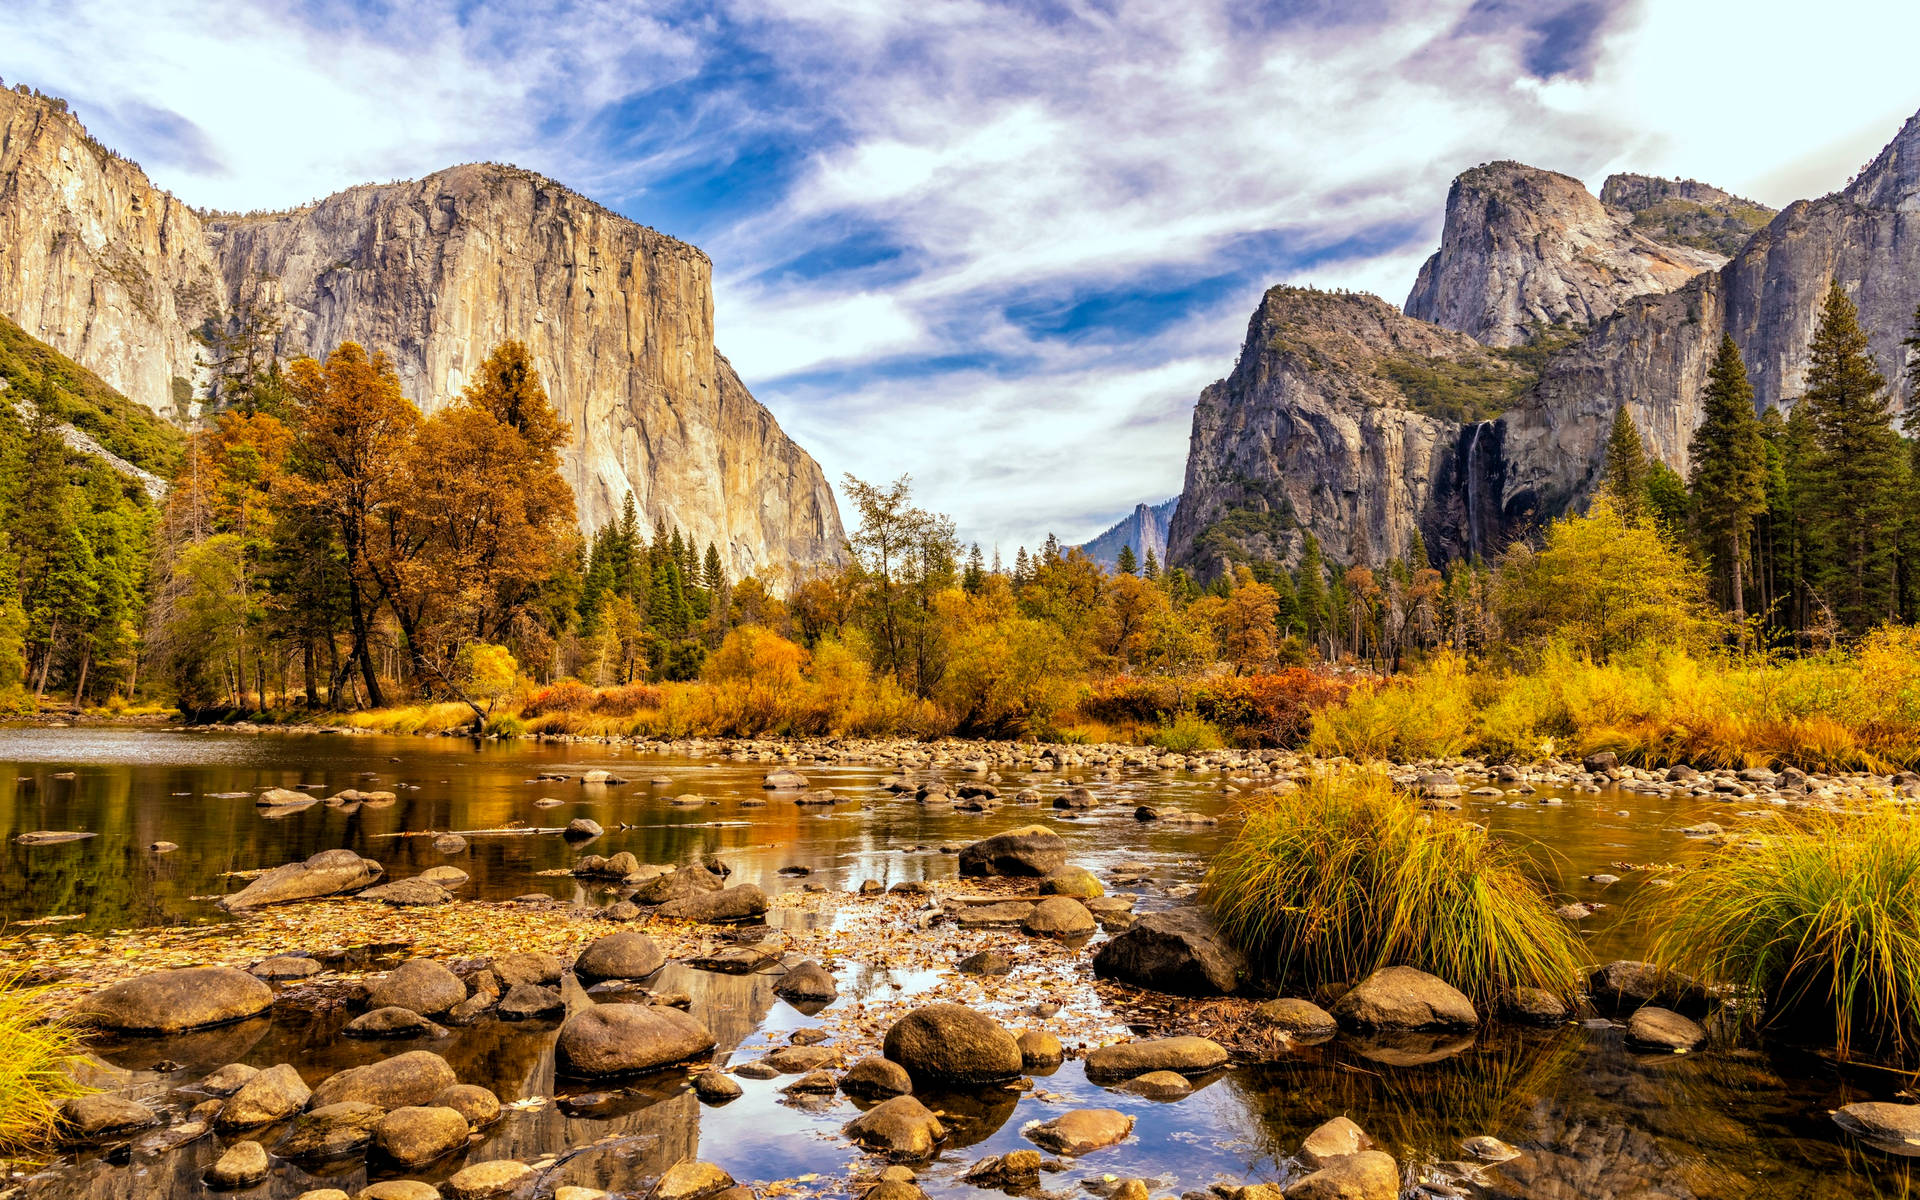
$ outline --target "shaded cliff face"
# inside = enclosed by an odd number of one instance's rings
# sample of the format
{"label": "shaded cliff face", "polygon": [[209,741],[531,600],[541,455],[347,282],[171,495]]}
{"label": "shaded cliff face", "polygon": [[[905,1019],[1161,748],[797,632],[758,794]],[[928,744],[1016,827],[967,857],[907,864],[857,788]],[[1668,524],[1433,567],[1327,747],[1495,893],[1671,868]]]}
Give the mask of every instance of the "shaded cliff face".
{"label": "shaded cliff face", "polygon": [[1467,525],[1457,497],[1463,495],[1460,406],[1481,402],[1497,409],[1531,381],[1523,366],[1469,338],[1404,315],[1377,297],[1280,287],[1269,290],[1250,322],[1246,343],[1233,374],[1205,389],[1196,405],[1184,491],[1169,534],[1169,560],[1213,575],[1223,560],[1297,559],[1302,530],[1313,533],[1334,562],[1373,562],[1406,555],[1417,527],[1447,548],[1467,538]]}
{"label": "shaded cliff face", "polygon": [[0,88],[0,310],[29,333],[94,371],[113,388],[166,416],[181,416],[197,372],[193,329],[221,310],[220,275],[196,214],[177,199],[152,187],[138,167],[96,143],[58,101]]}
{"label": "shaded cliff face", "polygon": [[1150,551],[1159,562],[1166,562],[1168,529],[1179,500],[1178,496],[1155,505],[1137,504],[1133,512],[1095,538],[1079,547],[1096,563],[1110,569],[1116,567],[1120,550],[1124,547],[1130,547],[1141,565]]}
{"label": "shaded cliff face", "polygon": [[409,397],[429,413],[451,401],[494,345],[514,337],[529,345],[551,398],[574,432],[562,465],[588,529],[618,518],[629,489],[645,521],[679,527],[699,545],[716,544],[734,577],[838,559],[844,538],[834,498],[819,467],[754,399],[714,347],[710,262],[699,250],[627,220],[537,174],[495,165],[464,165],[412,182],[350,189],[302,210],[260,217],[201,217],[150,185],[135,165],[99,150],[57,102],[0,91],[0,234],[0,308],[140,402],[163,412],[176,405],[175,377],[194,377],[192,328],[244,308],[279,319],[279,354],[322,353],[350,339],[391,357]]}
{"label": "shaded cliff face", "polygon": [[1634,212],[1601,204],[1577,179],[1513,162],[1499,162],[1472,169],[1456,178],[1449,193],[1441,247],[1422,267],[1404,308],[1407,315],[1465,333],[1491,346],[1513,346],[1525,342],[1537,325],[1589,325],[1613,313],[1622,301],[1636,295],[1671,290],[1726,260],[1713,250],[1654,240],[1658,229],[1637,225]]}

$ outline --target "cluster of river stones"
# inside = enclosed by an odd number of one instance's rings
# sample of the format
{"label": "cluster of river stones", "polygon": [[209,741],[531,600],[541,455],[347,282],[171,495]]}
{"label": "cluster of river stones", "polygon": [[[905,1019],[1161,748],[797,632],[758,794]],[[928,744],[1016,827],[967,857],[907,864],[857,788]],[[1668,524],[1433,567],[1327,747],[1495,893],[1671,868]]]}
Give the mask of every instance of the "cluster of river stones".
{"label": "cluster of river stones", "polygon": [[[1045,1028],[1008,1029],[987,1013],[939,1002],[906,1013],[887,1030],[880,1053],[853,1061],[807,1037],[726,1073],[705,1064],[717,1044],[684,995],[647,989],[666,959],[647,932],[627,928],[592,940],[570,964],[544,954],[512,954],[454,970],[434,960],[410,959],[369,986],[347,1037],[411,1037],[449,1023],[564,1015],[555,1040],[555,1069],[568,1078],[619,1082],[679,1070],[702,1101],[722,1104],[742,1093],[733,1077],[797,1076],[786,1092],[851,1098],[862,1111],[843,1126],[846,1140],[877,1158],[873,1171],[854,1182],[867,1200],[918,1200],[917,1171],[939,1153],[948,1129],[916,1093],[1000,1087],[1060,1064],[1067,1051]],[[418,1049],[338,1072],[309,1088],[294,1065],[227,1065],[193,1086],[207,1097],[170,1125],[149,1107],[124,1096],[94,1093],[65,1104],[64,1131],[78,1145],[130,1139],[144,1154],[163,1153],[216,1133],[223,1151],[204,1177],[212,1189],[252,1188],[272,1172],[274,1160],[321,1161],[359,1155],[405,1173],[460,1152],[503,1113],[494,1093],[460,1080],[441,1056]],[[933,913],[964,925],[1016,925],[1033,937],[1079,938],[1103,927],[1113,934],[1091,956],[1096,975],[1183,997],[1241,994],[1254,974],[1197,907],[1134,916],[1130,898],[1108,896],[1093,873],[1068,863],[1066,842],[1035,824],[958,848],[962,875],[1026,879],[1034,893],[928,897]],[[1269,790],[1299,783],[1310,764],[1285,752],[1229,751],[1185,757],[1137,747],[899,746],[888,752],[900,772],[881,786],[934,804],[1039,803],[1039,794],[1000,795],[999,770],[1098,772],[1123,766],[1220,772],[1225,786]],[[1448,982],[1408,967],[1385,967],[1343,991],[1263,1001],[1250,1016],[1286,1041],[1305,1045],[1343,1036],[1368,1039],[1382,1065],[1434,1062],[1487,1017]],[[74,1010],[88,1024],[123,1035],[169,1035],[250,1018],[273,1007],[271,982],[295,982],[322,969],[314,958],[286,954],[242,970],[210,966],[147,973],[89,994]],[[1714,998],[1697,983],[1642,962],[1614,962],[1593,970],[1583,1006],[1597,1019],[1623,1018],[1628,1045],[1647,1052],[1686,1053],[1705,1045]],[[710,866],[657,867],[626,853],[581,856],[574,870],[631,889],[602,915],[619,922],[646,914],[707,923],[749,921],[766,913],[766,895]],[[1214,1189],[1228,1200],[1389,1200],[1402,1194],[1402,1167],[1348,1119],[1335,1116],[1303,1141],[1294,1180]],[[443,902],[465,874],[449,866],[385,884],[380,863],[337,849],[267,872],[221,902],[228,910],[350,894],[401,904]],[[1172,1035],[1095,1048],[1083,1056],[1089,1080],[1156,1100],[1176,1101],[1230,1062],[1228,1049],[1203,1037]],[[964,1177],[978,1186],[1028,1192],[1059,1163],[1042,1152],[1075,1158],[1125,1141],[1134,1121],[1116,1108],[1070,1110],[1024,1131],[1037,1146],[974,1162]],[[1739,773],[1670,773],[1659,779],[1600,758],[1531,773],[1558,786],[1630,786],[1748,794],[1838,795],[1855,782]],[[535,1193],[542,1164],[499,1159],[465,1166],[439,1185],[389,1178],[360,1190],[358,1200],[478,1200]],[[648,1195],[655,1200],[746,1200],[752,1194],[715,1165],[689,1160],[667,1170]],[[1920,1138],[1920,1105],[1866,1102],[1834,1114],[1845,1130],[1889,1145]],[[1480,775],[1525,787],[1527,774],[1459,762],[1406,767],[1401,780],[1442,808]],[[872,763],[876,746],[734,744],[724,757],[774,763],[853,756]],[[795,1003],[827,1004],[839,995],[832,972],[812,961],[788,965],[775,992]],[[1558,995],[1523,989],[1503,1000],[1501,1018],[1550,1026],[1583,1016]],[[1462,1144],[1466,1176],[1520,1152],[1485,1135]],[[833,803],[788,767],[776,767],[765,784],[803,803]],[[964,973],[1003,974],[1011,964],[989,951],[954,964]],[[742,945],[739,962],[691,963],[722,970],[768,963],[767,947]],[[1051,801],[1070,813],[1095,801],[1076,785]],[[1115,1200],[1150,1200],[1145,1180],[1119,1180]],[[1206,820],[1178,810],[1141,808],[1140,820]],[[561,1187],[553,1200],[597,1200],[593,1188]],[[672,753],[714,753],[703,743],[666,743]],[[379,803],[391,794],[355,794],[338,803]],[[321,1189],[302,1200],[347,1200],[345,1192]],[[625,781],[603,772],[583,783],[614,786]],[[892,889],[928,895],[927,884]]]}

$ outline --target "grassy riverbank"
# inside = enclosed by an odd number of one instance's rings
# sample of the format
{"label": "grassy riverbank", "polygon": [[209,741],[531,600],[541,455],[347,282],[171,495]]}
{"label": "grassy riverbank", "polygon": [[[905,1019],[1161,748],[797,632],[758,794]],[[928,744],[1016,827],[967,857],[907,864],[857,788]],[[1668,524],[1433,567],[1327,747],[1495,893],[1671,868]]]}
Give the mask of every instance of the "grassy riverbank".
{"label": "grassy riverbank", "polygon": [[[1304,749],[1366,761],[1413,761],[1469,756],[1498,761],[1531,761],[1608,751],[1634,766],[1792,766],[1811,771],[1890,773],[1920,764],[1920,629],[1889,628],[1869,636],[1856,651],[1795,658],[1714,654],[1648,647],[1598,663],[1563,648],[1549,649],[1529,668],[1474,662],[1444,653],[1392,677],[1302,668],[1267,674],[1206,676],[1185,680],[1114,677],[1080,685],[1051,723],[1024,731],[1027,738],[1046,742],[1154,745],[1186,753],[1232,746]],[[288,720],[317,720],[375,732],[435,734],[482,728],[488,734],[596,737],[886,737],[930,741],[956,732],[936,704],[912,699],[886,683],[797,672],[600,690],[569,682],[506,696],[483,723],[465,703],[441,702],[318,717],[285,713]]]}

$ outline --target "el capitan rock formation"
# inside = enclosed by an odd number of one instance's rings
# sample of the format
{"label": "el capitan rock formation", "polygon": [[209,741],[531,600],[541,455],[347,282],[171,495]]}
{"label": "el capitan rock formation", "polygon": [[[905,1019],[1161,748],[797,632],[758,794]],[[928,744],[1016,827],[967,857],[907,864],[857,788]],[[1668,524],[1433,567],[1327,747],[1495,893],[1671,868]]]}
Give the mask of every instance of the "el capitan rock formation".
{"label": "el capitan rock formation", "polygon": [[460,165],[416,181],[351,188],[302,209],[257,216],[204,215],[152,186],[138,166],[98,145],[58,100],[0,89],[0,311],[156,412],[182,414],[203,372],[195,331],[246,309],[279,320],[278,353],[323,352],[349,339],[390,355],[409,397],[429,412],[452,399],[495,343],[517,337],[533,351],[551,399],[575,431],[562,463],[587,528],[615,519],[630,488],[644,520],[679,526],[696,544],[715,543],[734,576],[837,559],[844,539],[836,504],[821,470],[752,396],[714,345],[710,261],[696,248],[639,225],[535,173],[493,164]]}

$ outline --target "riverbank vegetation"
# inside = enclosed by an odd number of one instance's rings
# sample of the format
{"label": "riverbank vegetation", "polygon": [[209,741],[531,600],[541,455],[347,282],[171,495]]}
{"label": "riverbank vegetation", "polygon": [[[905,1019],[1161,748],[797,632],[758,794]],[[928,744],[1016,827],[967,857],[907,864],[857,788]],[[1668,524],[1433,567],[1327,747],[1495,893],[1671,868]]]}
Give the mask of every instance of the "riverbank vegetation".
{"label": "riverbank vegetation", "polygon": [[[1404,556],[1370,563],[1334,564],[1302,533],[1284,561],[1194,563],[1198,574],[1129,552],[1111,569],[1054,540],[1006,560],[959,542],[952,519],[917,506],[908,481],[844,483],[855,526],[839,561],[782,577],[733,577],[726,554],[662,520],[648,528],[630,496],[621,517],[582,538],[558,457],[568,435],[522,345],[497,346],[462,393],[428,416],[406,399],[391,364],[353,344],[281,367],[260,349],[267,331],[245,322],[215,338],[209,415],[184,443],[163,508],[94,460],[68,451],[43,413],[60,411],[65,366],[15,354],[13,394],[54,389],[55,399],[0,412],[0,465],[16,521],[0,601],[0,688],[16,710],[64,693],[77,708],[176,704],[191,717],[338,720],[376,730],[502,734],[961,736],[1143,742],[1194,752],[1222,745],[1302,747],[1364,759],[1485,755],[1510,759],[1610,750],[1632,763],[1779,764],[1835,769],[1920,765],[1920,708],[1912,666],[1920,539],[1900,504],[1909,458],[1850,304],[1836,292],[1821,311],[1806,397],[1789,418],[1757,417],[1737,348],[1724,342],[1710,375],[1687,480],[1649,458],[1628,408],[1616,414],[1595,499],[1486,562],[1431,555],[1418,534]],[[99,436],[139,450],[116,408]]]}
{"label": "riverbank vegetation", "polygon": [[84,1091],[71,1074],[81,1057],[80,1032],[71,1023],[46,1011],[41,990],[26,985],[24,967],[0,973],[0,1156],[42,1148],[53,1130],[63,1101]]}
{"label": "riverbank vegetation", "polygon": [[1831,1042],[1842,1059],[1859,1055],[1911,1064],[1920,1059],[1920,824],[1899,813],[1842,814],[1810,809],[1781,814],[1747,838],[1692,865],[1653,907],[1658,936],[1658,961],[1740,989],[1750,1019]]}
{"label": "riverbank vegetation", "polygon": [[1519,988],[1541,989],[1572,1001],[1583,957],[1579,937],[1555,913],[1548,893],[1522,855],[1480,826],[1455,817],[1424,812],[1377,771],[1320,774],[1295,790],[1251,800],[1238,831],[1214,858],[1203,892],[1222,927],[1266,978],[1295,992],[1359,980],[1384,965],[1413,966],[1447,980],[1487,1012]]}

